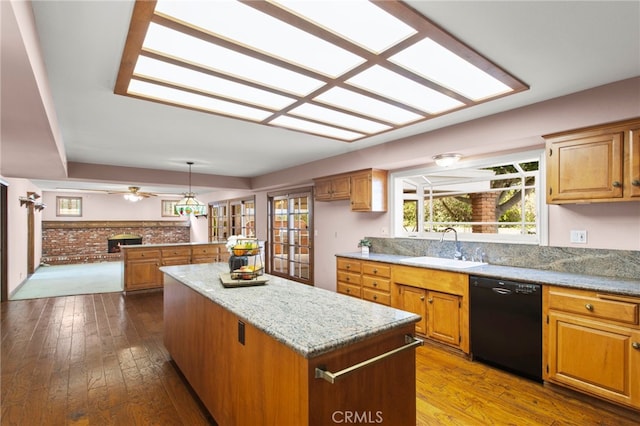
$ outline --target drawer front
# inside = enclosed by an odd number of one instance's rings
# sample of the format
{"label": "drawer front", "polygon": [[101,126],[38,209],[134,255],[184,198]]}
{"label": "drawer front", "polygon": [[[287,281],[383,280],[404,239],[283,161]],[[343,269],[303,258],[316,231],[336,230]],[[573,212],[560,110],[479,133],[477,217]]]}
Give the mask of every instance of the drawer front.
{"label": "drawer front", "polygon": [[382,291],[390,291],[390,280],[382,278],[374,277],[366,275],[362,277],[362,284],[363,286]]}
{"label": "drawer front", "polygon": [[126,255],[127,259],[149,259],[160,258],[160,250],[127,250]]}
{"label": "drawer front", "polygon": [[220,247],[218,246],[194,246],[191,250],[193,255],[196,256],[201,256],[214,255],[220,252]]}
{"label": "drawer front", "polygon": [[341,271],[337,271],[337,281],[346,283],[359,286],[361,285],[361,277],[359,274],[355,274],[350,272]]}
{"label": "drawer front", "polygon": [[190,247],[175,247],[171,248],[163,248],[161,251],[163,257],[190,257],[191,253],[191,251]]}
{"label": "drawer front", "polygon": [[363,262],[362,265],[362,273],[364,274],[377,276],[386,278],[390,278],[391,274],[391,268],[389,265],[377,263]]}
{"label": "drawer front", "polygon": [[363,288],[363,294],[362,298],[370,301],[390,306],[391,298],[389,293],[385,293],[377,291],[367,288]]}
{"label": "drawer front", "polygon": [[361,263],[360,261],[343,258],[337,258],[337,269],[351,272],[356,273],[361,273]]}
{"label": "drawer front", "polygon": [[337,291],[340,293],[348,295],[359,298],[361,297],[361,290],[359,286],[352,285],[341,282],[337,282]]}
{"label": "drawer front", "polygon": [[597,318],[630,324],[638,324],[638,303],[606,299],[595,297],[591,297],[584,295],[577,295],[555,291],[551,291],[549,295],[549,308],[551,309],[580,314],[588,317]]}

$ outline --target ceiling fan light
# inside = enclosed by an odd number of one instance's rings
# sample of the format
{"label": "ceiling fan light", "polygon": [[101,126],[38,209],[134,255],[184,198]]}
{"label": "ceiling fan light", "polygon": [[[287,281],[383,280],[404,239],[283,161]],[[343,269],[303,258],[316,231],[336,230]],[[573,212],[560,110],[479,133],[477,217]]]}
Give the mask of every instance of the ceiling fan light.
{"label": "ceiling fan light", "polygon": [[443,167],[447,167],[455,163],[461,159],[463,155],[456,153],[445,153],[443,154],[439,154],[432,157],[435,161],[437,165]]}
{"label": "ceiling fan light", "polygon": [[132,193],[128,193],[130,194],[124,194],[125,201],[126,200],[132,202],[136,202],[142,199],[143,197],[139,195]]}

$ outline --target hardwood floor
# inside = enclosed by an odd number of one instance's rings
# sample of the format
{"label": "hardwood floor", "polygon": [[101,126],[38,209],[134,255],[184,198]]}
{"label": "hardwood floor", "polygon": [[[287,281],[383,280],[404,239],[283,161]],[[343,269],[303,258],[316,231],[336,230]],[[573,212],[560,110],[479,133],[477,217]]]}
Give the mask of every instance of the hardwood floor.
{"label": "hardwood floor", "polygon": [[[176,369],[162,343],[162,293],[158,291],[135,294],[113,293],[6,302],[1,304],[1,425],[215,425]],[[640,418],[631,413],[613,413],[606,404],[597,404],[508,374],[428,345],[417,350],[417,425],[432,425],[637,425]]]}

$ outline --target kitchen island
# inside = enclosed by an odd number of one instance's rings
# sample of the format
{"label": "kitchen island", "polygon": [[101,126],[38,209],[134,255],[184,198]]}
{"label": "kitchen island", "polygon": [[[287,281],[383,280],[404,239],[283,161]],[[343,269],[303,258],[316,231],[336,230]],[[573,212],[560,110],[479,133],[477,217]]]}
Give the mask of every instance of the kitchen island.
{"label": "kitchen island", "polygon": [[165,275],[164,306],[165,345],[174,361],[219,425],[326,425],[344,423],[370,423],[396,425],[416,425],[415,376],[415,354],[413,348],[422,342],[413,338],[418,315],[365,301],[359,301],[336,293],[269,275],[266,285],[232,288],[223,287],[218,275],[229,271],[225,263],[161,267]]}

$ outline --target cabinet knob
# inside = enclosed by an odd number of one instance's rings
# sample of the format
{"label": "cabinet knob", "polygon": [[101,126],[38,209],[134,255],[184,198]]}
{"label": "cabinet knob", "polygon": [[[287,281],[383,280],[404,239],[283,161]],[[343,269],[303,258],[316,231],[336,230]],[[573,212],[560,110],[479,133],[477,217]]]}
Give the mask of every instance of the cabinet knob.
{"label": "cabinet knob", "polygon": [[640,179],[635,179],[632,181],[632,185],[635,186],[640,186]]}
{"label": "cabinet knob", "polygon": [[374,281],[373,284],[374,287],[377,287],[378,283]]}
{"label": "cabinet knob", "polygon": [[421,301],[424,301],[425,299],[424,295],[423,297],[422,295],[420,298]]}
{"label": "cabinet knob", "polygon": [[350,277],[346,277],[346,281],[350,281]]}
{"label": "cabinet knob", "polygon": [[585,307],[588,311],[593,311],[594,308],[592,304],[586,304]]}
{"label": "cabinet knob", "polygon": [[348,287],[346,290],[347,293],[350,293],[350,289]]}
{"label": "cabinet knob", "polygon": [[622,186],[621,182],[617,181],[615,181],[612,183],[613,187],[618,188]]}
{"label": "cabinet knob", "polygon": [[640,342],[632,342],[632,347],[635,349],[640,349]]}
{"label": "cabinet knob", "polygon": [[350,265],[346,265],[346,269],[350,269]]}
{"label": "cabinet knob", "polygon": [[378,270],[376,269],[374,269],[373,272],[375,274],[377,274]]}
{"label": "cabinet knob", "polygon": [[428,301],[428,303],[433,303],[433,298],[429,298]]}
{"label": "cabinet knob", "polygon": [[373,298],[375,300],[377,300],[377,295],[374,295]]}

